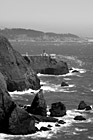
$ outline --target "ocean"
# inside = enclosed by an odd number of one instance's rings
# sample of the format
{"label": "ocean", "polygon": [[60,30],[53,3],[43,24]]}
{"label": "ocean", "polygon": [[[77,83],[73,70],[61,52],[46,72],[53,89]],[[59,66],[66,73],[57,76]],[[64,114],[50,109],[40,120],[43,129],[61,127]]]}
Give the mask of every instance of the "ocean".
{"label": "ocean", "polygon": [[[51,106],[52,103],[61,101],[61,102],[65,104],[67,112],[67,115],[58,118],[59,120],[61,119],[65,121],[67,123],[63,124],[60,124],[60,127],[55,126],[55,123],[51,123],[47,122],[47,123],[42,122],[35,125],[39,128],[42,126],[48,126],[48,124],[52,125],[52,127],[50,131],[44,131],[29,135],[17,135],[13,136],[13,135],[0,134],[0,140],[48,140],[46,139],[55,140],[91,140],[93,139],[93,43],[84,42],[80,42],[58,43],[51,43],[47,42],[42,44],[40,41],[40,43],[22,42],[18,42],[16,43],[12,42],[13,47],[21,53],[23,54],[29,51],[29,55],[34,55],[43,53],[42,52],[44,48],[48,54],[52,53],[53,54],[57,54],[60,58],[61,56],[62,60],[67,62],[69,68],[72,68],[79,71],[78,73],[73,73],[72,74],[71,69],[68,74],[64,75],[48,75],[38,74],[40,81],[43,86],[42,87],[45,99],[46,99],[48,111]],[[15,102],[25,104],[31,104],[32,101],[35,95],[38,91],[34,91],[30,89],[27,91],[20,92],[14,91],[15,92],[10,92],[10,94],[15,101]],[[81,111],[77,109],[79,104],[81,100],[83,100],[89,105],[92,107],[92,111]],[[87,119],[84,121],[78,121],[74,120],[74,117],[78,115],[82,115]],[[68,83],[69,86],[65,87],[61,87],[61,83],[63,80],[67,83]]]}

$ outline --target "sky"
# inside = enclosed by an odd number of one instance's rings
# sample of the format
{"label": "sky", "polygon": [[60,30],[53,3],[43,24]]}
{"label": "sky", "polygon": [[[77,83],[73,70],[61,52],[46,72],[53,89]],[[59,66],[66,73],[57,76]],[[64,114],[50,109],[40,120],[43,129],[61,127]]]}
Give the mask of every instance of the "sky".
{"label": "sky", "polygon": [[65,33],[72,33],[80,36],[93,37],[93,0],[0,0],[0,27],[15,28],[24,28],[37,30],[46,32]]}

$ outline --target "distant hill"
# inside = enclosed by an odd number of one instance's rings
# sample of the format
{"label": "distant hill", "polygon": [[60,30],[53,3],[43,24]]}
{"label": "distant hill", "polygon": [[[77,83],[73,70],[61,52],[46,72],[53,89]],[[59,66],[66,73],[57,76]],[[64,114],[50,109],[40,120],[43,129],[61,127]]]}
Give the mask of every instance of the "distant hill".
{"label": "distant hill", "polygon": [[15,28],[11,29],[6,28],[4,29],[0,29],[0,35],[2,35],[9,39],[9,40],[24,41],[22,40],[30,41],[34,41],[32,42],[37,41],[58,41],[56,42],[63,41],[76,41],[80,40],[80,37],[76,35],[68,33],[69,34],[60,34],[49,32],[46,33],[39,31],[28,29],[19,28]]}

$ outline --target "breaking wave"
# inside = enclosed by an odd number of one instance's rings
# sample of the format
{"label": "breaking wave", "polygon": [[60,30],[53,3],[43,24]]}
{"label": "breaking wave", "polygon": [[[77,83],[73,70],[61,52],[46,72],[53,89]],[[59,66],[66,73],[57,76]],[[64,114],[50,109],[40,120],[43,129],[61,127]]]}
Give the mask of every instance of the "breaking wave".
{"label": "breaking wave", "polygon": [[[46,131],[36,132],[35,134],[21,135],[9,135],[1,133],[0,136],[0,140],[13,140],[13,138],[17,138],[21,140],[28,138],[33,139],[45,138],[47,139],[54,138],[58,137],[58,133],[60,132],[64,132],[66,136],[67,135],[74,135],[72,134],[76,135],[84,131],[85,132],[89,130],[86,128],[81,128],[75,127],[75,129],[73,129],[74,122],[75,123],[82,123],[78,121],[73,120],[75,119],[73,118],[78,115],[81,115],[86,116],[84,111],[83,115],[82,112],[81,112],[77,110],[73,109],[74,110],[67,110],[67,114],[65,116],[61,117],[56,117],[57,119],[62,120],[66,122],[65,124],[59,124],[59,127],[56,126],[57,123],[51,122],[40,122],[35,124],[35,125],[39,130],[42,126],[47,127],[49,126],[47,125],[51,125],[51,130]],[[88,123],[88,121],[86,120],[84,121],[81,122],[83,123]],[[87,137],[90,139],[92,139],[93,137],[89,136]],[[91,120],[92,121],[93,123],[93,120]]]}
{"label": "breaking wave", "polygon": [[[63,77],[76,75],[77,76],[81,76],[78,74],[82,74],[87,72],[85,71],[87,70],[83,69],[72,67],[72,70],[69,70],[69,73],[61,75],[54,75],[46,74],[42,74],[38,73],[38,75],[37,73],[38,77],[48,77],[46,76],[53,77]],[[75,70],[78,72],[73,72]]]}

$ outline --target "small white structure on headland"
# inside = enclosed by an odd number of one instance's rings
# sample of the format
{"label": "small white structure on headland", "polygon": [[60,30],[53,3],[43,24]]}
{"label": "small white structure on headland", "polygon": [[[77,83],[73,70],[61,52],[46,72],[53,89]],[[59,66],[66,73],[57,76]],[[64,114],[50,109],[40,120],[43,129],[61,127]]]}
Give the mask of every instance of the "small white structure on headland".
{"label": "small white structure on headland", "polygon": [[49,56],[53,59],[54,58],[55,59],[56,58],[56,54],[50,54]]}
{"label": "small white structure on headland", "polygon": [[28,52],[26,52],[25,56],[29,57],[28,56]]}

